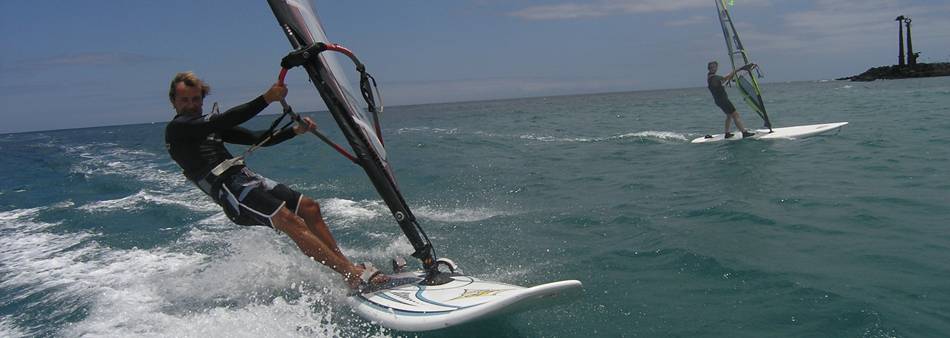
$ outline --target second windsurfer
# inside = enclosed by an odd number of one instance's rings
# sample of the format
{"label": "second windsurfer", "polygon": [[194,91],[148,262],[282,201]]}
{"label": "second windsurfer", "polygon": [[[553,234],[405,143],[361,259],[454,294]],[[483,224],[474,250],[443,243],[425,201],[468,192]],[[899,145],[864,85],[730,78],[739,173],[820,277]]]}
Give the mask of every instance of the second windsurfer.
{"label": "second windsurfer", "polygon": [[748,131],[741,122],[738,112],[729,99],[725,89],[724,84],[732,80],[737,70],[751,70],[757,66],[754,64],[750,64],[743,67],[724,76],[720,76],[716,74],[718,70],[718,61],[710,61],[707,66],[708,71],[707,78],[707,86],[713,97],[716,104],[726,115],[724,130],[724,138],[730,138],[734,136],[730,131],[731,124],[734,123],[739,131],[741,131],[743,138],[747,138],[756,134]]}

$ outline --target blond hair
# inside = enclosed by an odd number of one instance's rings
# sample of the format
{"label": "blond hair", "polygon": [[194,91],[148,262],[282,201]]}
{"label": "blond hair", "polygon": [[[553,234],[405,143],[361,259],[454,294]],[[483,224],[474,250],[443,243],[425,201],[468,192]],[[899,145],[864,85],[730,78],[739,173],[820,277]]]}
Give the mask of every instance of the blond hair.
{"label": "blond hair", "polygon": [[211,89],[209,85],[199,78],[191,71],[187,71],[178,73],[177,73],[171,82],[169,92],[169,98],[172,103],[174,103],[175,97],[175,89],[178,83],[183,83],[189,87],[200,87],[202,92],[202,98],[206,97],[210,93]]}

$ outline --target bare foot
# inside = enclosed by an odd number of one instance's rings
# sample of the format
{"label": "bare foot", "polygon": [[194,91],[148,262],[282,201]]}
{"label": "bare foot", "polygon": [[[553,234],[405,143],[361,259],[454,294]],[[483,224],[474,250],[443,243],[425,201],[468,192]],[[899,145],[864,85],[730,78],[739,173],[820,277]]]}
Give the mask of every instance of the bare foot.
{"label": "bare foot", "polygon": [[[363,283],[361,276],[366,268],[361,263],[353,266],[352,272],[346,275],[345,278],[348,286],[354,290],[358,290]],[[382,285],[390,281],[390,277],[380,272],[379,272],[371,276],[367,286],[372,287]]]}

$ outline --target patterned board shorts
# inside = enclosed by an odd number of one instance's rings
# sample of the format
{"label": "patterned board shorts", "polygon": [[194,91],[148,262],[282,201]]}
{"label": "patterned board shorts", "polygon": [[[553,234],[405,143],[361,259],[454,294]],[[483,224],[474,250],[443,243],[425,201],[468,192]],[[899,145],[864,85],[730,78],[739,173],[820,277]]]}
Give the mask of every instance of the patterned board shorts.
{"label": "patterned board shorts", "polygon": [[725,113],[723,114],[729,115],[736,111],[736,109],[732,103],[728,100],[724,100],[726,101],[716,101],[716,105]]}
{"label": "patterned board shorts", "polygon": [[303,195],[286,186],[253,172],[245,167],[239,171],[224,177],[220,187],[215,193],[208,183],[199,182],[198,185],[216,201],[224,210],[227,216],[234,222],[241,225],[257,225],[273,227],[273,218],[281,208],[285,206],[295,214]]}

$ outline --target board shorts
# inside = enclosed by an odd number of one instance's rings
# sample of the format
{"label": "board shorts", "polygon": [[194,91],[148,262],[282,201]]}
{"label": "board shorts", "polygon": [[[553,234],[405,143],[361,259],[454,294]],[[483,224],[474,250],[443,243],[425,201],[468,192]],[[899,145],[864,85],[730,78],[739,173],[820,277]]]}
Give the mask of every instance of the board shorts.
{"label": "board shorts", "polygon": [[226,215],[236,224],[248,226],[256,225],[274,227],[273,218],[282,207],[286,207],[296,214],[303,195],[284,185],[253,172],[249,169],[243,167],[236,171],[214,180],[202,180],[197,182],[198,186],[210,196],[223,208]]}
{"label": "board shorts", "polygon": [[728,100],[723,100],[725,101],[716,101],[716,105],[727,115],[731,115],[734,112],[736,112],[736,109],[732,103]]}

